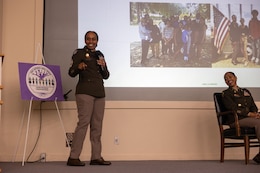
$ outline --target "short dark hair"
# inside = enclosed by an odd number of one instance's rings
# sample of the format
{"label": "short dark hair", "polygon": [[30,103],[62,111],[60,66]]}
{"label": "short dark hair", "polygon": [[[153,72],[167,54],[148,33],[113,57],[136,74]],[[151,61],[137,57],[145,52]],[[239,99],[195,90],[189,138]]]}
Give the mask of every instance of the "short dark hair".
{"label": "short dark hair", "polygon": [[225,73],[226,74],[229,74],[227,73],[231,74],[236,77],[235,73],[230,71]]}
{"label": "short dark hair", "polygon": [[256,17],[258,15],[258,11],[256,10],[252,10],[251,14],[254,15],[255,13]]}
{"label": "short dark hair", "polygon": [[87,34],[92,33],[94,33],[96,36],[97,40],[97,42],[99,38],[97,33],[94,31],[87,31],[84,38],[85,38],[85,42],[87,38]]}

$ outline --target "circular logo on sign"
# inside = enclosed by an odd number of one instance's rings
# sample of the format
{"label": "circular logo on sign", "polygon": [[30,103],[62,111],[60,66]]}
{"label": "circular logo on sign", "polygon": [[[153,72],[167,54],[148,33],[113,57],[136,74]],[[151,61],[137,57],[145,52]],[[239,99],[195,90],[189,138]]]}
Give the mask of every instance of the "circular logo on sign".
{"label": "circular logo on sign", "polygon": [[50,69],[42,65],[34,65],[36,66],[32,66],[27,72],[26,77],[26,84],[30,92],[35,96],[39,98],[45,99],[50,97],[53,95],[56,90],[57,85],[55,76]]}

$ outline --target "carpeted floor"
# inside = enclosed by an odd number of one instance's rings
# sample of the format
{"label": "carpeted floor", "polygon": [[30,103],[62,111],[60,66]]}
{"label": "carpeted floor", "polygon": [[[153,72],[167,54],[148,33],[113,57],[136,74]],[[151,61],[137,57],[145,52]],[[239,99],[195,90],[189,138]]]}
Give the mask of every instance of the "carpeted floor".
{"label": "carpeted floor", "polygon": [[66,166],[66,162],[49,162],[41,163],[43,162],[31,163],[25,163],[24,167],[20,162],[11,163],[13,162],[0,162],[1,173],[73,173],[135,173],[260,173],[260,165],[255,164],[252,160],[247,166],[243,160],[229,160],[222,163],[218,161],[115,161],[109,166],[90,166],[87,162],[85,167],[74,167]]}

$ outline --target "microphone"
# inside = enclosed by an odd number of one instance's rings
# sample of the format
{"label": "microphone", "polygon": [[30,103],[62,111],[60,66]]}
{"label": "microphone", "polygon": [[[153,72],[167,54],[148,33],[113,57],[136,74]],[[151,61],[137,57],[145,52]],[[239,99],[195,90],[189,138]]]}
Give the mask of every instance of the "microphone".
{"label": "microphone", "polygon": [[[96,53],[98,56],[99,60],[105,61],[104,60],[104,56],[100,51],[96,51]],[[102,71],[104,71],[105,70],[103,66],[101,64],[100,66]]]}

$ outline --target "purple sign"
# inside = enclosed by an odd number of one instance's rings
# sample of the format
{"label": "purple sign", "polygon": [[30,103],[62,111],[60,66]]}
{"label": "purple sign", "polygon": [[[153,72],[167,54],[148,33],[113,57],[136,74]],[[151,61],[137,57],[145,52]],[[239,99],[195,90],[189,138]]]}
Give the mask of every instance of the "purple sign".
{"label": "purple sign", "polygon": [[45,65],[39,64],[23,63],[19,62],[18,64],[19,70],[20,84],[21,96],[23,100],[36,100],[53,101],[55,100],[60,101],[64,100],[62,89],[60,70],[60,67],[55,65]]}

